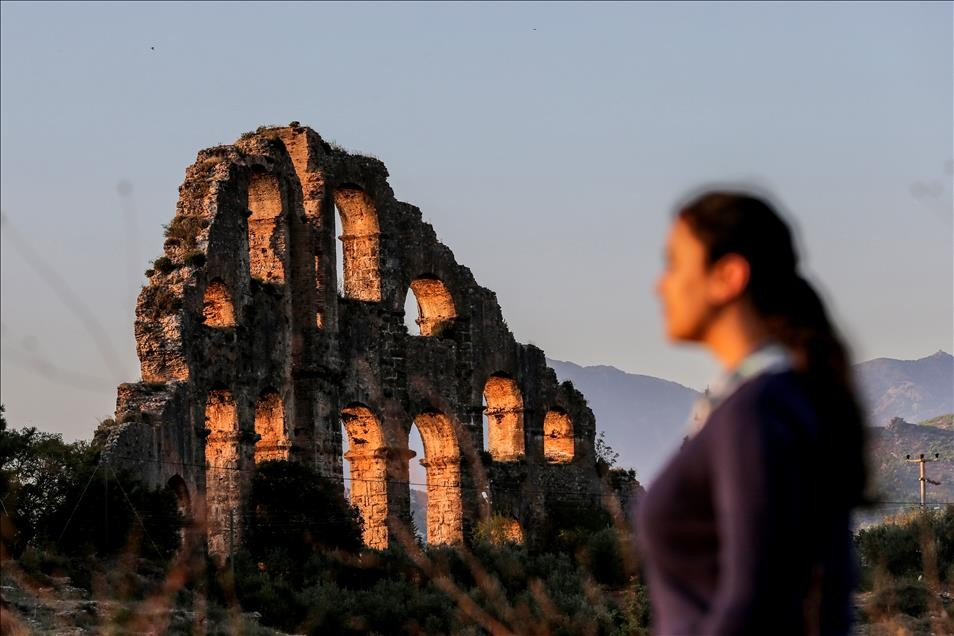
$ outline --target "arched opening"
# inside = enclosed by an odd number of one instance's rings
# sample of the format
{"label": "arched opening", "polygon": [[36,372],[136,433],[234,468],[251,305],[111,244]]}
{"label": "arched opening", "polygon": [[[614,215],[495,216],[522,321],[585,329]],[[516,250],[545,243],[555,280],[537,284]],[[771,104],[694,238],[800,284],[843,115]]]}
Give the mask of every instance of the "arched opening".
{"label": "arched opening", "polygon": [[264,461],[288,459],[290,444],[286,432],[284,410],[284,405],[280,395],[274,391],[267,391],[262,393],[256,404],[254,427],[255,431],[260,437],[255,445],[254,460],[256,464]]}
{"label": "arched opening", "polygon": [[338,255],[339,280],[343,280],[342,292],[345,297],[365,301],[381,301],[381,289],[379,259],[379,238],[380,232],[376,210],[370,197],[357,186],[348,185],[337,188],[334,193],[334,203],[340,217],[340,251]]}
{"label": "arched opening", "polygon": [[562,408],[554,407],[547,412],[544,421],[544,454],[547,461],[553,463],[567,463],[573,460],[574,454],[574,434],[572,421],[568,414]]}
{"label": "arched opening", "polygon": [[388,495],[387,491],[388,471],[388,454],[380,422],[371,410],[364,405],[353,404],[341,410],[341,421],[346,433],[348,449],[344,456],[350,466],[349,491],[351,503],[357,507],[364,522],[363,537],[367,546],[384,550],[388,544],[387,518],[388,514]]}
{"label": "arched opening", "polygon": [[207,285],[203,298],[203,321],[207,326],[219,328],[232,327],[236,324],[232,298],[227,287],[223,281],[215,279]]}
{"label": "arched opening", "polygon": [[186,525],[191,519],[191,498],[188,491],[188,488],[181,476],[176,474],[167,481],[167,488],[176,496],[176,503],[177,511],[183,519],[183,525]]}
{"label": "arched opening", "polygon": [[[427,542],[427,494],[426,490],[427,476],[426,468],[419,462],[412,461],[409,457],[408,471],[411,515],[414,522],[416,534],[423,542]],[[419,428],[411,425],[408,438],[408,449],[413,453],[410,457],[425,458],[424,447]]]}
{"label": "arched opening", "polygon": [[420,326],[418,322],[420,309],[416,298],[413,293],[407,293],[405,297],[404,310],[404,324],[409,335],[420,335]]}
{"label": "arched opening", "polygon": [[210,554],[221,558],[229,554],[238,543],[241,524],[237,508],[239,499],[237,472],[239,468],[238,425],[236,406],[231,392],[227,390],[209,391],[205,412],[205,424],[209,433],[205,441],[206,477],[206,497],[208,533],[208,547]]}
{"label": "arched opening", "polygon": [[264,173],[254,173],[249,177],[248,196],[248,207],[251,213],[248,219],[250,275],[254,278],[263,282],[280,283],[285,282],[285,269],[284,260],[287,247],[287,240],[282,218],[283,209],[281,189],[277,176]]}
{"label": "arched opening", "polygon": [[513,461],[522,458],[525,453],[524,422],[524,407],[521,393],[515,380],[499,373],[488,378],[484,389],[485,411],[487,418],[487,448],[495,461]]}
{"label": "arched opening", "polygon": [[462,542],[463,536],[460,465],[460,450],[451,420],[445,414],[435,411],[420,413],[413,422],[420,433],[424,449],[424,457],[420,461],[426,472],[426,539],[429,544],[452,544]]}
{"label": "arched opening", "polygon": [[191,498],[188,491],[188,488],[180,475],[176,474],[167,481],[167,488],[176,496],[176,508],[181,520],[181,524],[179,531],[180,546],[185,546],[187,528],[192,525],[193,521],[191,506]]}
{"label": "arched opening", "polygon": [[[416,309],[417,317],[415,321],[419,335],[426,336],[439,336],[450,325],[457,315],[453,299],[447,287],[436,277],[424,276],[411,281],[410,288],[416,301]],[[408,303],[405,303],[405,309],[406,325]]]}

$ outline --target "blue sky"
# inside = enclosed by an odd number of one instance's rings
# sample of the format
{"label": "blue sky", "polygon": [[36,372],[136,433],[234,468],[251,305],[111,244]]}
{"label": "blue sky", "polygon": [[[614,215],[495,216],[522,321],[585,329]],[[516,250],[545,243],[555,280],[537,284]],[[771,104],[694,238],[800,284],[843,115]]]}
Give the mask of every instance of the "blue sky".
{"label": "blue sky", "polygon": [[[716,369],[704,354],[665,343],[653,288],[672,205],[687,191],[707,182],[745,182],[768,188],[782,200],[798,228],[807,272],[823,291],[860,360],[883,356],[912,359],[954,348],[954,216],[952,212],[953,13],[951,3],[659,4],[83,4],[4,3],[0,18],[0,199],[4,216],[0,270],[0,391],[10,421],[85,438],[114,407],[116,383],[138,379],[132,324],[134,301],[148,262],[161,253],[162,224],[170,221],[185,168],[202,147],[229,142],[260,125],[299,121],[349,149],[373,154],[387,163],[396,197],[415,204],[481,284],[495,290],[516,338],[542,346],[551,357],[659,376],[700,389]],[[83,319],[23,255],[26,244],[75,296],[115,349],[117,362],[107,364]]]}

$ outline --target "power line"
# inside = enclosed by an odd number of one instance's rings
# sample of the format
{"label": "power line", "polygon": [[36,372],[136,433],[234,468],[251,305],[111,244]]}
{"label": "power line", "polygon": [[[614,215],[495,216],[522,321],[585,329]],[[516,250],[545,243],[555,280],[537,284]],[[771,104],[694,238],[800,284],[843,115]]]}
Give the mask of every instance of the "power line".
{"label": "power line", "polygon": [[[409,481],[384,479],[357,478],[344,476],[331,478],[335,481],[342,481],[366,483],[383,483],[397,485],[420,486],[431,488],[444,488],[455,490],[474,492],[485,492],[489,489],[461,485],[457,486],[442,484],[431,484]],[[125,459],[144,464],[153,463],[211,470],[226,470],[238,472],[255,472],[255,467],[247,468],[224,466],[212,466],[205,464],[167,461],[155,459],[146,459],[130,456],[112,455],[111,457]],[[584,497],[613,497],[613,493],[582,493],[578,491],[562,490],[528,490],[521,488],[494,486],[493,490],[500,492],[505,492],[529,494],[561,494]],[[915,501],[877,501],[874,505],[920,505]],[[928,505],[954,505],[954,501],[943,501],[941,502],[928,502]]]}
{"label": "power line", "polygon": [[130,508],[142,527],[144,533],[149,540],[155,550],[157,555],[161,555],[162,551],[158,547],[156,543],[149,533],[144,522],[123,487],[121,482],[115,472],[115,470],[110,467],[113,473],[114,478],[119,486],[122,493]]}
{"label": "power line", "polygon": [[74,508],[66,522],[57,540],[57,544],[61,541],[72,519],[79,507],[88,489],[101,465],[102,461],[95,466],[95,467],[80,496]]}
{"label": "power line", "polygon": [[[489,489],[459,485],[433,484],[399,480],[344,477],[333,477],[334,482],[338,480],[365,483],[380,483],[415,486],[422,486],[432,488],[445,488],[453,490],[480,492],[485,492]],[[205,464],[167,461],[155,459],[145,459],[131,456],[111,455],[112,458],[125,459],[143,464],[152,463],[203,469],[207,470],[225,470],[239,472],[254,472],[256,468],[245,468],[225,466],[212,466]],[[528,490],[521,488],[511,488],[494,486],[493,490],[526,494],[561,494],[586,496],[577,491],[563,490]],[[608,497],[613,495],[596,494],[592,496]]]}
{"label": "power line", "polygon": [[88,308],[82,298],[75,293],[61,276],[51,267],[44,260],[19,234],[6,214],[0,213],[0,226],[4,228],[3,236],[8,237],[14,248],[28,264],[51,289],[63,304],[67,306],[83,326],[92,339],[101,357],[113,374],[120,377],[124,374],[124,367],[114,349],[109,335],[97,318]]}

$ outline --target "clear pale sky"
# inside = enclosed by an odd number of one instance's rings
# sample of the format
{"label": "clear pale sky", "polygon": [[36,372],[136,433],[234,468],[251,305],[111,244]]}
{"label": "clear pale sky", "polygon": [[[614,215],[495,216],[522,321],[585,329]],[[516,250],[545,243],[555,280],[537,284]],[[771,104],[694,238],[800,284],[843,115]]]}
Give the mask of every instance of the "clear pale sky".
{"label": "clear pale sky", "polygon": [[32,425],[84,438],[114,409],[116,383],[139,379],[133,332],[133,305],[148,262],[161,254],[162,225],[171,220],[184,170],[201,148],[230,141],[261,125],[299,121],[351,150],[372,153],[387,163],[396,197],[415,204],[481,284],[495,290],[517,339],[539,345],[552,357],[584,364],[607,364],[701,388],[717,369],[703,354],[665,343],[653,288],[672,205],[688,190],[710,181],[743,181],[773,190],[798,225],[807,274],[819,283],[860,360],[883,356],[911,359],[954,348],[954,276],[952,3],[675,4],[136,4],[2,4],[0,72],[3,231],[0,270],[2,329],[0,395],[13,426]]}

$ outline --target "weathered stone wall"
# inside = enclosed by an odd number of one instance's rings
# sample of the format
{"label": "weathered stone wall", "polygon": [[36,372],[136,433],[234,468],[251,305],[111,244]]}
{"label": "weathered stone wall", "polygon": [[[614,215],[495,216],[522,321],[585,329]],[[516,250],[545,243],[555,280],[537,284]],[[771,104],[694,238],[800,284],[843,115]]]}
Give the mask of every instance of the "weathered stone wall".
{"label": "weathered stone wall", "polygon": [[[410,427],[416,424],[423,440],[428,494],[427,534],[431,542],[454,543],[465,539],[480,516],[494,512],[514,517],[517,531],[531,542],[548,496],[597,496],[600,490],[594,455],[595,420],[582,395],[569,384],[558,384],[540,349],[514,341],[493,292],[478,285],[469,269],[459,264],[415,207],[394,199],[383,163],[329,146],[311,129],[294,125],[245,135],[233,145],[204,149],[187,172],[161,258],[157,259],[137,302],[135,328],[143,381],[119,386],[116,425],[107,441],[108,460],[136,468],[153,486],[170,485],[182,492],[212,554],[225,555],[241,538],[241,505],[255,462],[284,457],[308,463],[329,477],[348,482],[352,498],[365,518],[365,541],[379,548],[394,540],[410,516],[408,473]],[[416,294],[421,335],[409,335],[403,318],[407,293]],[[348,437],[351,475],[342,474],[342,427]],[[335,240],[343,241],[344,281],[337,281]],[[334,214],[340,214],[342,234],[336,238]],[[488,445],[482,437],[485,413],[488,420]]]}

